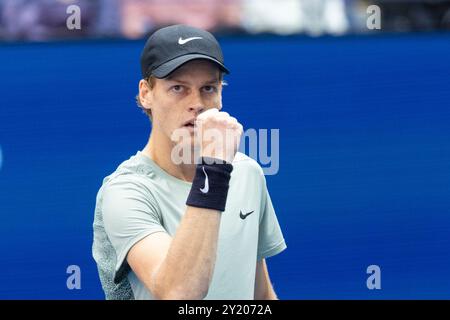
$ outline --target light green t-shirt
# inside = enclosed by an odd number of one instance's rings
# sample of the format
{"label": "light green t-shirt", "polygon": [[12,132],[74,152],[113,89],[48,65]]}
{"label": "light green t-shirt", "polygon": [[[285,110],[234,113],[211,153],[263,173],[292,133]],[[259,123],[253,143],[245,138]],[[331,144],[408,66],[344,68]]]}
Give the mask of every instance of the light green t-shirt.
{"label": "light green t-shirt", "polygon": [[[94,222],[93,256],[96,261],[103,289],[107,299],[154,299],[151,293],[137,277],[127,263],[126,257],[132,246],[145,237],[156,232],[166,232],[173,237],[186,209],[186,201],[192,184],[174,177],[167,173],[148,157],[138,150],[136,155],[125,161],[112,174],[105,178],[97,195]],[[286,246],[266,185],[266,181],[262,169],[257,162],[239,151],[234,159],[225,211],[222,214],[219,232],[217,255],[212,281],[206,299],[254,299],[254,291],[256,264],[257,260],[275,255],[284,250]]]}

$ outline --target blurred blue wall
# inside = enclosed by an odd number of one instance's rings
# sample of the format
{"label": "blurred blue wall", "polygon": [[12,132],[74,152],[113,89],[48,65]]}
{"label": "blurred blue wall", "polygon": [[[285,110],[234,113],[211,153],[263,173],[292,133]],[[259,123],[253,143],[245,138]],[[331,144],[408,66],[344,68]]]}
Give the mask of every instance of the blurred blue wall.
{"label": "blurred blue wall", "polygon": [[[224,108],[239,119],[246,128],[280,128],[280,169],[277,175],[267,177],[268,185],[289,249],[269,261],[269,269],[276,290],[281,299],[412,298],[450,298],[450,292],[450,142],[450,34],[429,34],[425,35],[328,38],[287,37],[221,38],[227,63],[232,70],[224,95]],[[0,44],[0,298],[102,299],[103,295],[91,253],[93,211],[96,193],[104,177],[145,145],[149,131],[148,121],[134,103],[139,77],[138,59],[143,42],[106,41],[35,44]],[[81,290],[68,290],[66,268],[73,263],[81,267]],[[381,290],[368,290],[366,268],[373,263],[381,267]]]}

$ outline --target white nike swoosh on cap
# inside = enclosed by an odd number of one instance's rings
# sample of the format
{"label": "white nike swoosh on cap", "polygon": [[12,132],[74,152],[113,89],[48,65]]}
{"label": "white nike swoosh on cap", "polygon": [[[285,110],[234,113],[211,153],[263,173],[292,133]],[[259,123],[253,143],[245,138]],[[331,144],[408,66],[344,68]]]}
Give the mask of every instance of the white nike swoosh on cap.
{"label": "white nike swoosh on cap", "polygon": [[178,43],[178,44],[182,45],[190,41],[197,39],[202,39],[202,37],[192,37],[184,39],[183,39],[180,37],[179,36]]}

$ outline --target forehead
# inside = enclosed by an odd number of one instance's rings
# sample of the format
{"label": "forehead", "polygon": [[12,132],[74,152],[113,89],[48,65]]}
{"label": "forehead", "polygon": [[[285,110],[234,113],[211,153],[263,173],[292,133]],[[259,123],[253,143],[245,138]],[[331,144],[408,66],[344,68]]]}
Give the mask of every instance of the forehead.
{"label": "forehead", "polygon": [[178,78],[207,77],[213,79],[219,79],[220,71],[218,66],[214,63],[210,61],[203,59],[193,60],[188,62],[184,64],[169,75],[165,80],[180,79]]}

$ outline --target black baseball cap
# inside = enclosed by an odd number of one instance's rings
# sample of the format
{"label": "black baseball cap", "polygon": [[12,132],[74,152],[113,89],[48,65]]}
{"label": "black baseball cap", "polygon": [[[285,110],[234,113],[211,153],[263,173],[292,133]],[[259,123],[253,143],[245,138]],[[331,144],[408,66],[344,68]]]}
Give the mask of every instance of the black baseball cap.
{"label": "black baseball cap", "polygon": [[155,31],[148,39],[141,54],[141,70],[143,79],[152,75],[158,78],[164,78],[183,64],[195,59],[205,59],[214,62],[224,72],[228,74],[228,70],[224,65],[224,61],[221,48],[215,37],[207,31],[185,25],[173,25]]}

